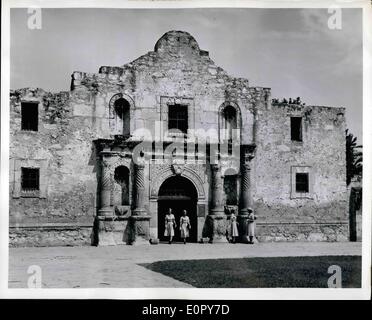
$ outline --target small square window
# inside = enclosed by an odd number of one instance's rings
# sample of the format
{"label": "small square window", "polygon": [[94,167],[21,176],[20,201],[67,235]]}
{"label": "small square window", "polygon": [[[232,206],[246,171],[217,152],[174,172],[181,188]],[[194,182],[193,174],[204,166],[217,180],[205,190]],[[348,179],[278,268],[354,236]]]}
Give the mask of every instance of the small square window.
{"label": "small square window", "polygon": [[296,192],[299,193],[308,193],[309,191],[309,174],[307,173],[296,173]]}
{"label": "small square window", "polygon": [[294,141],[302,141],[302,117],[291,117],[291,140]]}
{"label": "small square window", "polygon": [[186,105],[169,105],[168,112],[168,128],[169,130],[173,129],[177,129],[184,133],[187,133],[188,127],[188,109]]}
{"label": "small square window", "polygon": [[291,166],[291,196],[290,194],[291,199],[301,199],[305,198],[309,199],[313,199],[313,190],[315,175],[311,166],[306,166],[302,165],[300,166]]}
{"label": "small square window", "polygon": [[21,106],[21,115],[22,119],[21,124],[21,129],[27,131],[38,131],[38,103],[22,103]]}
{"label": "small square window", "polygon": [[21,168],[22,172],[21,173],[21,185],[22,191],[38,191],[39,189],[39,168]]}

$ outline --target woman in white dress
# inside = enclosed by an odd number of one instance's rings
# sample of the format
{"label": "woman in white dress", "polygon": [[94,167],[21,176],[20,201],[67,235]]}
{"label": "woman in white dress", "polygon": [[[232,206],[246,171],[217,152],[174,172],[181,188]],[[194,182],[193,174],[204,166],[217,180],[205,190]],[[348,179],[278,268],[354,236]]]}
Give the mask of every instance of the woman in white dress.
{"label": "woman in white dress", "polygon": [[185,210],[183,210],[183,216],[181,216],[180,221],[180,226],[181,238],[183,238],[184,242],[184,244],[186,244],[186,240],[189,236],[189,229],[191,229],[191,226],[189,217],[187,215],[187,211]]}
{"label": "woman in white dress", "polygon": [[236,214],[235,216],[234,211],[232,211],[230,217],[230,221],[231,231],[230,229],[231,235],[231,242],[235,244],[236,243],[236,239],[239,235],[238,228],[238,224]]}
{"label": "woman in white dress", "polygon": [[173,239],[174,234],[174,230],[176,227],[176,222],[175,217],[172,212],[172,210],[173,209],[169,208],[169,211],[165,218],[165,229],[164,236],[169,237],[169,244],[171,244]]}
{"label": "woman in white dress", "polygon": [[249,243],[252,244],[254,243],[253,240],[255,236],[255,221],[257,218],[255,214],[253,212],[252,208],[248,208],[248,235],[250,240]]}

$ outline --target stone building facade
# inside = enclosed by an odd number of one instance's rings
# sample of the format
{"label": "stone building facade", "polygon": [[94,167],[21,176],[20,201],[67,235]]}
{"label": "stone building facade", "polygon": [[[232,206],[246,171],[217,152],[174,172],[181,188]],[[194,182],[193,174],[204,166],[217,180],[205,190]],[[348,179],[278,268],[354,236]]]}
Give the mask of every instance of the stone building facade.
{"label": "stone building facade", "polygon": [[281,103],[271,99],[270,88],[250,86],[248,79],[231,77],[211,60],[208,52],[201,49],[195,39],[187,32],[169,31],[157,41],[154,50],[121,67],[102,66],[97,73],[73,72],[70,92],[50,93],[38,88],[11,90],[10,98],[10,246],[85,245],[106,245],[148,243],[150,239],[163,239],[165,213],[171,206],[178,220],[182,210],[186,209],[191,220],[190,240],[195,242],[207,239],[225,243],[229,225],[229,215],[233,209],[238,216],[240,241],[246,242],[247,208],[252,207],[257,215],[257,237],[259,241],[340,241],[348,239],[348,222],[345,153],[345,108],[310,106],[293,103]]}

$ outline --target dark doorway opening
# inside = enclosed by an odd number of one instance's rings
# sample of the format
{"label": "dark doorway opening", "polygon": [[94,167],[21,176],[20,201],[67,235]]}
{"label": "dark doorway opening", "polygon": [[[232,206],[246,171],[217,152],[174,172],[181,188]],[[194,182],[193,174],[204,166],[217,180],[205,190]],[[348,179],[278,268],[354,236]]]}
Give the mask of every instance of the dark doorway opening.
{"label": "dark doorway opening", "polygon": [[189,235],[188,242],[197,242],[197,193],[195,188],[191,181],[186,178],[178,176],[173,176],[164,181],[159,190],[158,205],[158,236],[161,241],[167,241],[169,238],[164,237],[165,223],[165,217],[170,207],[176,219],[177,226],[175,230],[175,235],[173,239],[175,241],[183,241],[180,237],[180,218],[182,215],[183,210],[187,210],[187,214],[190,219],[191,228]]}
{"label": "dark doorway opening", "polygon": [[[349,209],[349,233],[350,241],[360,241],[362,240],[361,235],[361,220],[362,198],[362,188],[360,187],[352,187],[350,192]],[[359,225],[357,220],[358,218],[358,214],[360,218]]]}

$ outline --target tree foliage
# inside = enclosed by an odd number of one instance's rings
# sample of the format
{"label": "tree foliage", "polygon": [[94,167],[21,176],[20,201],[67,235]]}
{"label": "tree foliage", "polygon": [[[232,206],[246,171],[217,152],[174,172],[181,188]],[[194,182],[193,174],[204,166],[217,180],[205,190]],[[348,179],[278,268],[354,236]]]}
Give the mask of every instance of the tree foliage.
{"label": "tree foliage", "polygon": [[363,160],[362,149],[362,145],[357,145],[357,138],[351,132],[350,134],[347,128],[346,133],[346,163],[347,169],[346,167],[347,179],[347,185],[349,185],[353,177],[359,176],[360,178],[362,175],[362,164]]}

